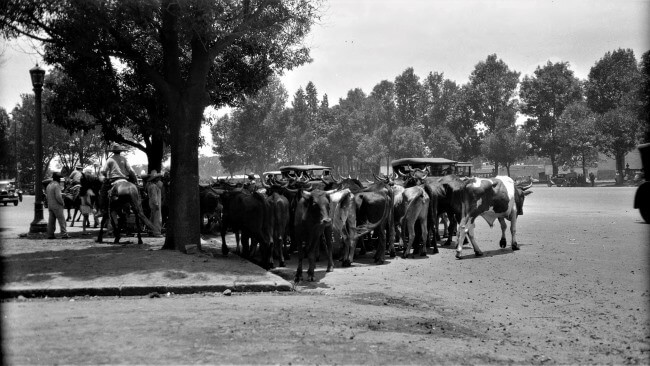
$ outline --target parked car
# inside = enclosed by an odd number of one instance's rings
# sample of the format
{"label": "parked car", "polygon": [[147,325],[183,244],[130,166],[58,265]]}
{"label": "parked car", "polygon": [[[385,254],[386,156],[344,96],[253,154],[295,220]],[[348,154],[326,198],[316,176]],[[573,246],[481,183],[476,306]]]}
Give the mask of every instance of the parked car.
{"label": "parked car", "polygon": [[5,180],[1,180],[0,183],[0,202],[6,206],[8,203],[12,202],[15,207],[18,203],[22,201],[22,191],[15,188],[14,181]]}

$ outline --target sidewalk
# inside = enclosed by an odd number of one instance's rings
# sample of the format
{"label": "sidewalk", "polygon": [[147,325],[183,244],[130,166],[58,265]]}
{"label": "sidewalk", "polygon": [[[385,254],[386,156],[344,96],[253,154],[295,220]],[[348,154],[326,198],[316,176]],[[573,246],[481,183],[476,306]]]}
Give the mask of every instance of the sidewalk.
{"label": "sidewalk", "polygon": [[45,239],[45,235],[21,237],[10,229],[2,229],[0,252],[3,271],[2,285],[0,291],[1,298],[27,297],[98,296],[164,296],[168,293],[183,294],[203,292],[289,291],[293,288],[289,282],[232,253],[225,257],[221,255],[221,240],[216,238],[203,240],[202,247],[207,252],[200,252],[190,247],[188,254],[160,249],[165,239],[143,236],[144,245],[137,245],[137,238],[122,238],[122,242],[130,241],[130,244],[112,244],[113,237],[105,238],[103,245],[95,242],[98,228],[91,230],[92,235],[82,237],[81,228],[69,228],[70,239]]}

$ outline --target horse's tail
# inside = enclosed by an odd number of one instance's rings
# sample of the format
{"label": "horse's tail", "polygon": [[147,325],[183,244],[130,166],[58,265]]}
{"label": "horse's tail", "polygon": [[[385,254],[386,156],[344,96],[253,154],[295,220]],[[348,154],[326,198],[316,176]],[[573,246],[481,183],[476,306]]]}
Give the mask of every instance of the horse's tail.
{"label": "horse's tail", "polygon": [[[153,231],[157,230],[156,229],[153,224],[144,214],[141,204],[140,196],[136,193],[136,197],[132,200],[134,211],[146,226]],[[137,192],[137,186],[136,188],[136,192]]]}

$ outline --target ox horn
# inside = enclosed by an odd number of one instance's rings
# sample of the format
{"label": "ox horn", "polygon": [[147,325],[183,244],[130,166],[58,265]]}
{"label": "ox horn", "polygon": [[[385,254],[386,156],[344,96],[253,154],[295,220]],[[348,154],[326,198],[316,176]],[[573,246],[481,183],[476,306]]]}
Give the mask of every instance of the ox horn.
{"label": "ox horn", "polygon": [[533,186],[532,182],[528,184],[529,185],[523,186],[518,187],[523,190],[521,191],[524,191],[532,187]]}

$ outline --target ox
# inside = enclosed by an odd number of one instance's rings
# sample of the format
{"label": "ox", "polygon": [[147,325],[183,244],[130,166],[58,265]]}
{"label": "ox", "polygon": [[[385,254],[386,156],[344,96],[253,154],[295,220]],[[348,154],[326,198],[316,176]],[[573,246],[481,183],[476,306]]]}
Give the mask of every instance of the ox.
{"label": "ox", "polygon": [[342,243],[343,250],[342,257],[342,267],[349,267],[353,261],[356,244],[358,236],[356,228],[356,203],[354,199],[354,194],[347,188],[330,194],[330,209],[332,220],[334,239],[337,243]]}
{"label": "ox", "polygon": [[[223,208],[220,199],[218,190],[210,186],[199,185],[199,194],[201,226],[201,232],[207,232],[211,228],[211,224],[216,223],[220,228],[221,224],[221,216]],[[204,226],[204,217],[208,217],[205,224]]]}
{"label": "ox", "polygon": [[355,201],[357,208],[357,222],[364,223],[357,227],[359,237],[365,233],[374,230],[379,242],[374,259],[375,263],[383,264],[385,260],[386,242],[388,239],[390,254],[391,258],[395,256],[394,239],[395,238],[393,220],[393,204],[394,200],[393,191],[387,182],[376,182],[355,195]]}
{"label": "ox", "polygon": [[506,176],[498,176],[493,179],[472,178],[464,182],[462,200],[462,210],[456,254],[456,258],[461,259],[462,247],[465,236],[468,236],[477,257],[483,255],[477,244],[474,234],[475,218],[481,215],[492,228],[495,219],[499,220],[502,231],[502,236],[500,242],[500,247],[505,249],[506,245],[505,231],[507,227],[505,219],[511,221],[510,228],[512,239],[512,250],[519,250],[516,238],[516,226],[517,216],[523,214],[523,204],[526,196],[533,192],[528,190],[533,184],[524,187],[516,186],[511,178]]}
{"label": "ox", "polygon": [[270,206],[271,212],[271,227],[273,243],[273,256],[278,258],[280,267],[285,267],[284,254],[284,245],[287,241],[288,230],[290,215],[290,204],[288,198],[283,195],[283,187],[275,185],[266,187],[268,196],[267,200]]}
{"label": "ox", "polygon": [[271,217],[271,209],[269,203],[264,196],[258,193],[251,193],[242,189],[237,189],[230,191],[225,191],[222,196],[223,212],[221,229],[222,245],[222,252],[225,256],[228,252],[225,239],[227,228],[231,228],[235,233],[241,231],[242,244],[244,257],[250,258],[253,252],[249,246],[249,239],[253,239],[252,248],[255,248],[256,243],[260,243],[261,249],[261,265],[267,269],[272,268],[273,264],[272,254],[270,249],[272,240]]}
{"label": "ox", "polygon": [[[402,201],[405,206],[403,218],[400,226],[408,231],[408,241],[404,237],[402,238],[405,246],[403,253],[403,258],[407,258],[416,236],[415,226],[419,221],[421,238],[420,247],[420,255],[426,255],[426,246],[428,235],[427,224],[428,226],[429,197],[422,186],[413,186],[405,189],[402,194],[403,198]],[[403,236],[405,230],[402,230]]]}
{"label": "ox", "polygon": [[332,225],[329,213],[329,206],[330,202],[329,193],[319,190],[315,190],[310,192],[305,191],[301,191],[301,197],[297,203],[295,214],[294,229],[295,241],[298,248],[298,265],[295,277],[296,284],[302,280],[302,261],[306,252],[309,262],[309,267],[307,273],[308,281],[314,281],[315,263],[316,252],[319,248],[320,238],[324,235],[326,244],[325,247],[328,261],[327,272],[331,272],[333,268],[332,249]]}

